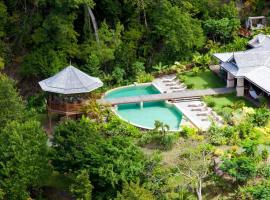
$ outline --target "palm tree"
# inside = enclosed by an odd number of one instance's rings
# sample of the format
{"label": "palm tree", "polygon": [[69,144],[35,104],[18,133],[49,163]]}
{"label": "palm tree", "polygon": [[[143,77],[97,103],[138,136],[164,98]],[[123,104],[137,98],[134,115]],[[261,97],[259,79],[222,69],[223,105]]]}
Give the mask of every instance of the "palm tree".
{"label": "palm tree", "polygon": [[159,73],[160,73],[165,70],[168,66],[169,65],[163,65],[162,62],[157,63],[159,64],[153,66],[153,69],[157,71]]}
{"label": "palm tree", "polygon": [[168,132],[170,128],[169,125],[168,125],[164,123],[159,121],[155,121],[154,126],[155,124],[155,130],[160,132],[163,136]]}

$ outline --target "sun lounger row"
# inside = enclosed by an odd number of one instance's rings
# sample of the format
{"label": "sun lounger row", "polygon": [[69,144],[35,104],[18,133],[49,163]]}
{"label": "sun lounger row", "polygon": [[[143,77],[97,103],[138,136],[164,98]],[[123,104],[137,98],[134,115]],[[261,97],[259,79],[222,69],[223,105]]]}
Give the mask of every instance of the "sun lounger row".
{"label": "sun lounger row", "polygon": [[218,124],[223,124],[223,121],[221,117],[215,112],[211,109],[212,108],[207,107],[205,103],[201,102],[202,103],[196,103],[190,104],[187,106],[192,108],[191,111],[195,112],[199,112],[195,114],[197,115],[195,116],[202,117],[204,118],[201,118],[201,121],[207,121],[211,120],[211,118],[215,120],[215,122],[220,123]]}

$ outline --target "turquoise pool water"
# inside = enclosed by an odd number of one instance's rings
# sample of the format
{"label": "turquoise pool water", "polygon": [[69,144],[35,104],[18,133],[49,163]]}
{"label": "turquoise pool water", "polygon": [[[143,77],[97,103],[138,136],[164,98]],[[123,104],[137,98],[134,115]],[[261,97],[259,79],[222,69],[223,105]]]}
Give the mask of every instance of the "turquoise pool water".
{"label": "turquoise pool water", "polygon": [[146,85],[148,86],[132,86],[121,88],[114,90],[111,91],[106,94],[104,98],[108,99],[111,98],[127,97],[134,96],[144,95],[151,94],[158,94],[160,93],[155,87],[151,85]]}
{"label": "turquoise pool water", "polygon": [[[136,126],[151,129],[155,128],[154,123],[156,121],[160,121],[168,125],[169,125],[171,131],[179,130],[180,123],[182,119],[182,113],[173,105],[167,104],[163,101],[159,102],[144,102],[142,108],[139,103],[135,104],[128,104],[118,105],[118,107],[115,111],[122,119]],[[159,94],[160,92],[153,86],[129,86],[131,87],[120,88],[107,93],[104,98],[117,98],[121,97],[134,96],[152,94]]]}
{"label": "turquoise pool water", "polygon": [[170,130],[179,130],[179,126],[182,118],[182,113],[181,113],[172,105],[168,105],[164,102],[145,102],[143,106],[143,108],[141,108],[139,104],[127,104],[119,105],[118,108],[117,112],[119,116],[133,125],[146,128],[151,129],[155,128],[154,124],[156,120],[160,121],[170,126]]}

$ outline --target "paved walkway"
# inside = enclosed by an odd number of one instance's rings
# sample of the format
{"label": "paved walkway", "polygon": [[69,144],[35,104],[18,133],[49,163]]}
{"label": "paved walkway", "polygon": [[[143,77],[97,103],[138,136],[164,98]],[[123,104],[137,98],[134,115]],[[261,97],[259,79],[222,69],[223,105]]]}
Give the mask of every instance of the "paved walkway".
{"label": "paved walkway", "polygon": [[174,99],[188,98],[205,96],[212,95],[226,94],[231,93],[235,91],[235,88],[216,88],[212,89],[194,90],[187,90],[179,92],[169,93],[158,94],[146,95],[129,97],[125,97],[108,99],[99,99],[98,102],[102,104],[109,104],[113,105],[122,104],[136,103],[143,102],[147,102],[160,101]]}

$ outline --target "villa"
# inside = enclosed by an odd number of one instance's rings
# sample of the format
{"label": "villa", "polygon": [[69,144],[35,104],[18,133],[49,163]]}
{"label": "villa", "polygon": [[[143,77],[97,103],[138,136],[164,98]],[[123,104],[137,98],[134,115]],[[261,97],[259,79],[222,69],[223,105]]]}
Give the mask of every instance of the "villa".
{"label": "villa", "polygon": [[249,96],[257,100],[261,96],[265,96],[270,101],[270,42],[270,36],[268,35],[259,34],[248,42],[249,48],[248,50],[236,52],[219,53],[213,54],[220,62],[220,71],[225,77],[227,81],[227,87],[236,87],[237,96]]}

